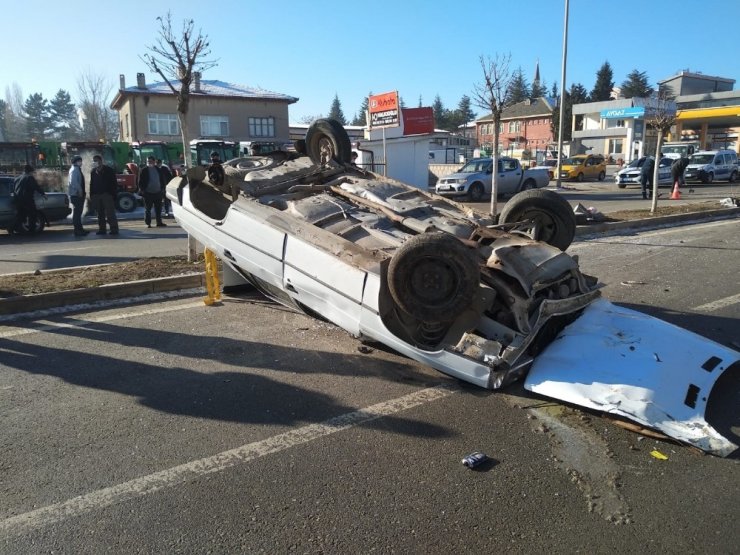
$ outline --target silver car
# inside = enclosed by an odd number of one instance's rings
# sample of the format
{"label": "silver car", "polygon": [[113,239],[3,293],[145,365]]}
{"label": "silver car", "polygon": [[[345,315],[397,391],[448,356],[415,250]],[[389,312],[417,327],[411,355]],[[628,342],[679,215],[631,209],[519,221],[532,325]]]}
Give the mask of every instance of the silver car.
{"label": "silver car", "polygon": [[[641,185],[641,169],[648,157],[643,157],[634,160],[627,166],[615,174],[615,181],[619,188],[626,188],[626,186],[632,184],[637,185]],[[660,160],[658,167],[658,186],[663,185],[672,186],[671,164],[676,160],[665,157]]]}

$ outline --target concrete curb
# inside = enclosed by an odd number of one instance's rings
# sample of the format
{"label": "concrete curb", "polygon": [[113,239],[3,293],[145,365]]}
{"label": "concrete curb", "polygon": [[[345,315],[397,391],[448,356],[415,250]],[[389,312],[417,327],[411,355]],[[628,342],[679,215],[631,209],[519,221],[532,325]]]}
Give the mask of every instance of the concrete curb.
{"label": "concrete curb", "polygon": [[103,285],[96,287],[32,295],[25,295],[0,299],[0,315],[5,315],[37,311],[52,308],[90,303],[98,301],[110,300],[133,297],[184,289],[191,289],[205,286],[205,273],[194,273],[178,276],[141,280],[123,283]]}
{"label": "concrete curb", "polygon": [[616,222],[608,222],[577,226],[575,235],[577,237],[631,230],[638,230],[655,229],[666,226],[687,225],[695,223],[734,218],[740,214],[740,207],[714,210],[641,219]]}

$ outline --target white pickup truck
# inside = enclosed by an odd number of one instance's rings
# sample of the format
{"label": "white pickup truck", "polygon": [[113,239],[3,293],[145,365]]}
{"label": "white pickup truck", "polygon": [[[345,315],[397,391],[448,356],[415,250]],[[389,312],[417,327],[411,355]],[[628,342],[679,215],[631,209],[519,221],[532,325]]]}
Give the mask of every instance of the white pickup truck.
{"label": "white pickup truck", "polygon": [[[466,196],[471,202],[478,202],[486,195],[491,193],[492,185],[492,158],[476,158],[469,161],[459,170],[455,173],[445,176],[438,181],[435,190],[437,194],[448,197]],[[508,157],[499,157],[498,162],[497,189],[498,195],[514,194],[524,190],[545,187],[549,184],[549,175],[546,169],[532,169],[524,170],[517,159]]]}

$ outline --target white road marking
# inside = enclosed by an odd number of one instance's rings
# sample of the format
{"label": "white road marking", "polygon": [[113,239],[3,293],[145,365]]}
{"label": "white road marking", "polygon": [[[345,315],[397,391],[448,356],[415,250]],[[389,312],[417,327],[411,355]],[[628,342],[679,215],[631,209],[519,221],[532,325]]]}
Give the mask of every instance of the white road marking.
{"label": "white road marking", "polygon": [[98,323],[104,323],[129,318],[170,312],[205,306],[202,300],[176,305],[170,305],[159,308],[153,308],[132,312],[124,312],[90,319],[78,320],[79,323],[57,323],[40,320],[38,322],[44,324],[38,327],[17,329],[4,332],[0,332],[0,338],[8,338],[49,331],[56,331],[62,329],[72,329],[81,328]]}
{"label": "white road marking", "polygon": [[60,249],[56,249],[40,251],[23,251],[16,254],[10,254],[10,256],[24,256],[44,254],[55,254],[61,252],[66,252],[84,250],[89,250],[95,247],[89,246],[74,248]]}
{"label": "white road marking", "polygon": [[141,497],[191,481],[202,476],[215,473],[269,455],[387,416],[447,397],[459,391],[455,385],[442,384],[332,418],[321,423],[305,426],[205,458],[193,461],[120,484],[99,490],[58,503],[8,518],[0,523],[0,535],[11,536],[22,534],[106,507]]}
{"label": "white road marking", "polygon": [[735,304],[740,303],[740,294],[736,294],[731,296],[720,299],[692,308],[691,310],[696,311],[702,311],[709,312],[717,310]]}

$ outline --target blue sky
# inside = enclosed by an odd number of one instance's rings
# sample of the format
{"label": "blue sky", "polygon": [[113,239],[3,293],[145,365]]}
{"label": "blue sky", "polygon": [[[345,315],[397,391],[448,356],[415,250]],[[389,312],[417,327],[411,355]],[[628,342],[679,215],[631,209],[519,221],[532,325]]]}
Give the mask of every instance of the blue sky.
{"label": "blue sky", "polygon": [[[328,112],[335,93],[339,96],[345,116],[351,120],[366,94],[398,90],[407,105],[430,105],[437,93],[447,108],[454,108],[464,93],[471,97],[473,87],[481,78],[479,56],[511,53],[513,69],[520,67],[530,83],[538,59],[542,77],[548,85],[560,80],[563,28],[564,0],[492,1],[455,0],[450,2],[409,0],[358,2],[343,0],[284,0],[280,2],[237,0],[230,2],[131,0],[123,4],[81,0],[55,8],[44,2],[33,13],[33,22],[21,3],[9,10],[20,12],[7,19],[18,24],[4,26],[4,45],[15,45],[16,55],[4,54],[0,76],[0,97],[13,82],[19,84],[25,97],[38,91],[50,99],[60,87],[76,96],[78,75],[85,69],[109,77],[112,87],[118,88],[118,74],[125,74],[128,87],[135,83],[136,72],[145,71],[148,81],[159,80],[146,69],[140,57],[155,40],[158,16],[170,10],[176,23],[191,17],[210,39],[212,56],[220,62],[203,77],[259,87],[301,98],[289,108],[291,121]],[[683,69],[736,79],[740,89],[740,65],[736,61],[740,0],[717,0],[705,4],[680,0],[651,0],[610,2],[599,0],[570,0],[567,83],[580,82],[590,91],[598,69],[606,59],[613,66],[615,83],[619,85],[633,68],[646,72],[652,84]]]}

